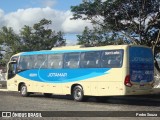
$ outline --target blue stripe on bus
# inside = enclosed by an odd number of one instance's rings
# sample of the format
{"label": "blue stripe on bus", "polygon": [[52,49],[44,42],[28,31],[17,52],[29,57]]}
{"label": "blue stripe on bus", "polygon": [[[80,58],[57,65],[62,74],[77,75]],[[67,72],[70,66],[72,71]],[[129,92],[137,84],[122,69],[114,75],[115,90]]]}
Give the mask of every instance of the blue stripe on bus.
{"label": "blue stripe on bus", "polygon": [[89,68],[87,69],[38,69],[40,70],[36,69],[35,69],[23,71],[17,74],[24,78],[31,80],[40,82],[53,83],[63,83],[79,81],[100,76],[107,74],[108,74],[108,70],[112,69],[110,68]]}
{"label": "blue stripe on bus", "polygon": [[53,54],[54,52],[54,54],[58,53],[62,53],[75,52],[82,52],[93,51],[97,51],[95,50],[55,50],[57,51],[51,50],[45,50],[43,51],[38,51],[28,52],[24,52],[20,54],[23,55],[32,55],[45,54]]}

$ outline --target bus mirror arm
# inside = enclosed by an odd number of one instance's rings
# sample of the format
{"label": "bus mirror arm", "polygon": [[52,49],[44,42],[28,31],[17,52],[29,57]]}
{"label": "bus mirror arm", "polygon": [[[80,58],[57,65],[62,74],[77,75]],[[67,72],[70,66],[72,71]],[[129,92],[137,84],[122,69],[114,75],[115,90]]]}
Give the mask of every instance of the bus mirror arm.
{"label": "bus mirror arm", "polygon": [[16,61],[11,61],[8,63],[12,64],[16,64],[18,62]]}

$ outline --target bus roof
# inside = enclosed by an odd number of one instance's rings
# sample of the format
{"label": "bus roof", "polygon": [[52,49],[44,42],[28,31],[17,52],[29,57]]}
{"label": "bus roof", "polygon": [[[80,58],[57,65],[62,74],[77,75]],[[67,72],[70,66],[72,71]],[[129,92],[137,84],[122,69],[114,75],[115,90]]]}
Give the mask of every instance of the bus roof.
{"label": "bus roof", "polygon": [[50,50],[78,50],[76,49],[81,50],[87,49],[92,50],[99,50],[103,49],[101,50],[106,49],[122,49],[126,48],[130,46],[134,46],[137,47],[135,46],[140,47],[146,47],[148,46],[138,45],[114,45],[100,46],[92,47],[88,47],[81,45],[76,45],[74,46],[64,46],[58,47],[54,47]]}
{"label": "bus roof", "polygon": [[127,46],[129,45],[112,45],[102,46],[98,46],[94,47],[96,46],[92,47],[91,46],[87,47],[82,45],[77,45],[73,46],[64,46],[58,47],[54,47],[50,50],[78,50],[76,49],[81,50],[87,49],[92,50],[106,49],[111,49],[109,48],[115,49],[116,48],[117,49],[122,48]]}
{"label": "bus roof", "polygon": [[119,49],[125,49],[130,46],[141,47],[145,47],[147,46],[135,45],[109,45],[105,46],[91,47],[87,47],[79,45],[75,45],[77,46],[69,46],[55,47],[50,50],[42,50],[38,51],[22,52],[14,55],[12,56],[27,55],[42,54],[47,54],[56,53],[60,53],[75,52],[85,51],[92,50],[104,50]]}

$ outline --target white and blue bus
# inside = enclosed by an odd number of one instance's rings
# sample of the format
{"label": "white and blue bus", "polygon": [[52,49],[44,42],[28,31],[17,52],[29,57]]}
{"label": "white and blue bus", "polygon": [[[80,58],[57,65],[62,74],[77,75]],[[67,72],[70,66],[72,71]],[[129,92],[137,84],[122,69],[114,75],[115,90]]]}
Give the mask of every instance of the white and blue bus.
{"label": "white and blue bus", "polygon": [[68,94],[72,95],[75,101],[81,101],[87,96],[108,96],[131,95],[139,95],[150,94],[152,91],[154,72],[154,67],[152,50],[149,48],[144,46],[122,45],[110,45],[112,46],[94,47],[82,47],[78,46],[53,48],[52,50],[37,51],[29,52],[23,52],[12,56],[8,64],[7,81],[7,87],[9,91],[20,91],[22,96],[27,96],[33,93],[40,92],[47,96],[51,96],[53,94],[68,95]]}

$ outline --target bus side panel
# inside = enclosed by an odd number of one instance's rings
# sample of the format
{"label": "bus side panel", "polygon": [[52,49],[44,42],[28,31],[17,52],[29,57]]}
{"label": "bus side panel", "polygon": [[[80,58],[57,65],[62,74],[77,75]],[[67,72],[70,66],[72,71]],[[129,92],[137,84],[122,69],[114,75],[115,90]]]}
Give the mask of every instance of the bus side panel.
{"label": "bus side panel", "polygon": [[[27,87],[27,91],[30,92],[38,92],[37,82],[27,79],[24,78],[18,75],[17,74],[16,80],[17,78],[17,86],[20,86],[22,83],[26,85]],[[18,90],[18,89],[17,88],[17,90]]]}
{"label": "bus side panel", "polygon": [[123,91],[125,90],[124,85],[124,80],[127,73],[126,74],[127,70],[126,68],[112,68],[111,70],[107,71],[104,75],[96,77],[90,78],[80,81],[69,83],[62,83],[63,93],[64,94],[70,94],[72,85],[74,85],[78,84],[82,86],[84,91],[84,95],[95,96],[107,96],[120,95],[124,95],[125,92]]}
{"label": "bus side panel", "polygon": [[114,68],[104,75],[97,77],[92,78],[84,80],[84,81],[77,82],[76,84],[80,84],[83,88],[84,92],[84,95],[95,96],[108,96],[119,95],[123,95],[124,92],[122,91],[124,90],[123,87],[124,85],[123,84],[124,82],[122,72],[123,71],[122,68]]}
{"label": "bus side panel", "polygon": [[14,78],[15,77],[11,78],[13,79],[7,80],[7,90],[10,91],[18,91],[18,87],[17,82]]}
{"label": "bus side panel", "polygon": [[[83,80],[85,81],[80,81],[68,83],[62,83],[62,94],[65,94],[63,95],[67,94],[71,94],[72,90],[72,86],[74,86],[78,85],[82,86],[84,93],[84,95],[92,95],[91,92],[91,87],[94,87],[92,86],[93,82],[92,83],[87,80]],[[94,91],[95,95],[97,91]]]}
{"label": "bus side panel", "polygon": [[62,90],[63,88],[64,87],[60,84],[47,83],[43,83],[43,84],[44,85],[39,87],[41,92],[44,93],[48,93],[59,94],[63,94]]}
{"label": "bus side panel", "polygon": [[98,95],[101,96],[108,96],[119,95],[123,95],[123,82],[122,75],[123,77],[122,73],[123,69],[121,68],[112,68],[109,72],[108,70],[108,74],[105,74],[107,75],[101,77],[100,82],[96,83],[98,84]]}
{"label": "bus side panel", "polygon": [[82,86],[84,91],[84,95],[93,96],[109,96],[118,95],[122,95],[124,94],[123,90],[124,92],[123,86],[124,88],[124,75],[122,73],[122,68],[114,68],[104,75],[102,76],[91,78],[85,80],[79,81],[72,83],[63,83],[62,87],[63,89],[63,94],[70,94],[71,86],[74,85],[78,84]]}

